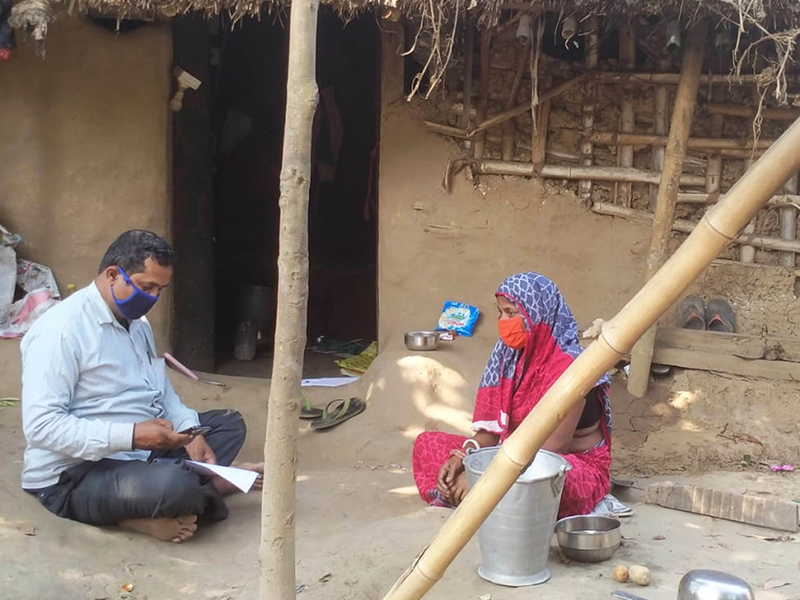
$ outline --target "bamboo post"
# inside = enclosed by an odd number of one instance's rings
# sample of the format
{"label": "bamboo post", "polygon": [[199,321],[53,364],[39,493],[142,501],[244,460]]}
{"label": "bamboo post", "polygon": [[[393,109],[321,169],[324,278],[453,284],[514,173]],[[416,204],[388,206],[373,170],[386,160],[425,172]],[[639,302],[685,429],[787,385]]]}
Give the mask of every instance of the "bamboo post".
{"label": "bamboo post", "polygon": [[[585,19],[585,64],[588,71],[596,70],[598,63],[598,35],[599,19],[595,14]],[[583,107],[583,128],[585,136],[590,134],[594,127],[595,109],[594,104],[597,94],[597,83],[590,81],[585,84],[585,99]],[[593,166],[593,146],[591,142],[585,141],[581,143],[582,166]],[[591,180],[580,181],[579,188],[580,198],[586,202],[591,202],[592,190],[592,184]]]}
{"label": "bamboo post", "polygon": [[[665,85],[661,85],[655,88],[654,95],[655,112],[654,117],[654,128],[656,136],[666,136],[668,131],[669,113],[668,105],[669,101],[669,90]],[[663,168],[664,158],[664,147],[657,146],[653,148],[653,166],[655,170],[660,172]],[[652,210],[655,210],[658,193],[658,186],[651,186],[651,198],[650,205]],[[657,61],[659,70],[664,71],[669,68],[670,61],[668,58]]]}
{"label": "bamboo post", "polygon": [[[731,241],[732,244],[749,245],[764,249],[794,254],[800,253],[800,241],[793,239],[787,239],[756,235],[750,235],[744,233]],[[633,209],[606,202],[594,202],[591,207],[592,211],[598,214],[622,218],[644,223],[652,224],[653,216],[650,212]],[[684,233],[691,233],[696,227],[697,223],[683,219],[675,219],[672,226],[673,231]]]}
{"label": "bamboo post", "polygon": [[[779,208],[781,232],[781,238],[788,240],[795,241],[797,232],[797,209],[790,205]],[[790,269],[794,269],[796,264],[795,253],[791,252],[781,252],[779,258],[781,265]],[[798,173],[795,173],[784,186],[785,193],[795,195],[798,191]]]}
{"label": "bamboo post", "polygon": [[[469,129],[472,106],[472,85],[474,65],[474,23],[470,20],[467,24],[465,38],[465,65],[463,95],[463,106],[464,110],[461,120],[461,126],[464,131]],[[466,142],[469,148],[471,141]]]}
{"label": "bamboo post", "polygon": [[800,166],[800,120],[792,125],[750,171],[743,176],[715,209],[706,213],[687,240],[613,319],[605,324],[599,337],[573,362],[501,447],[495,458],[431,543],[389,591],[383,600],[419,600],[443,575],[445,571],[569,411],[586,395],[600,378],[628,352],[635,342],[668,309],[760,208]]}
{"label": "bamboo post", "polygon": [[[665,154],[663,172],[659,186],[650,245],[646,265],[646,279],[651,278],[664,262],[676,209],[676,203],[683,163],[692,123],[703,62],[708,28],[706,22],[702,21],[690,27],[681,69],[681,80],[677,89]],[[650,370],[655,337],[654,325],[633,348],[627,390],[634,396],[641,397],[645,395],[649,384]]]}
{"label": "bamboo post", "polygon": [[[706,171],[706,178],[705,191],[709,194],[714,194],[718,192],[720,188],[720,182],[722,171],[722,158],[720,152],[712,152],[707,156]],[[711,135],[715,138],[722,138],[724,133],[724,124],[725,116],[721,113],[712,113],[711,118]],[[712,95],[715,100],[724,100],[725,96],[725,88],[717,87],[712,90]]]}
{"label": "bamboo post", "polygon": [[[535,170],[532,163],[516,161],[506,161],[491,159],[484,159],[477,164],[477,173],[484,174],[533,177],[538,176],[548,178],[575,180],[593,180],[613,182],[623,182],[657,184],[662,180],[662,174],[654,171],[648,171],[632,168],[597,166],[588,167],[564,165],[544,165]],[[704,176],[698,176],[685,174],[680,176],[680,183],[687,186],[702,186],[705,180]]]}
{"label": "bamboo post", "polygon": [[531,154],[531,162],[535,165],[544,165],[547,153],[546,149],[549,124],[549,118],[551,107],[551,99],[546,99],[539,104],[538,109],[535,115],[536,120],[534,129],[532,133]]}
{"label": "bamboo post", "polygon": [[[529,44],[525,43],[522,47],[517,47],[516,51],[518,63],[511,91],[505,107],[506,111],[511,110],[517,103],[517,99],[525,68],[529,60]],[[503,160],[511,160],[515,153],[515,139],[516,125],[514,119],[509,119],[504,125],[502,136],[502,156]]]}
{"label": "bamboo post", "polygon": [[[481,124],[486,118],[488,104],[490,77],[490,52],[491,34],[488,29],[481,32],[480,47],[480,68],[479,95],[476,113],[476,121]],[[484,156],[485,150],[485,132],[480,132],[475,136],[474,143],[474,155],[476,159],[480,159]]]}
{"label": "bamboo post", "polygon": [[[635,70],[636,62],[636,28],[632,21],[620,26],[620,61],[622,70],[631,72]],[[635,124],[635,116],[633,98],[633,87],[629,84],[623,86],[623,97],[620,118],[620,130],[624,133],[633,133]],[[632,187],[630,183],[621,183],[617,186],[618,202],[624,206],[630,207],[632,203]],[[619,165],[625,167],[633,167],[634,149],[632,145],[624,145],[619,148]]]}
{"label": "bamboo post", "polygon": [[295,557],[295,478],[297,425],[302,399],[301,384],[306,338],[308,291],[308,210],[311,169],[312,126],[318,101],[316,78],[316,47],[319,0],[292,3],[290,10],[290,34],[287,81],[287,97],[292,99],[286,110],[281,175],[279,254],[278,261],[278,296],[272,381],[268,401],[262,504],[261,542],[259,553],[260,577],[260,599],[265,600],[293,600],[296,596]]}
{"label": "bamboo post", "polygon": [[[623,144],[667,146],[669,137],[645,134],[606,132],[594,132],[587,137],[588,141],[597,145],[619,145]],[[685,145],[687,149],[710,150],[720,150],[725,149],[732,150],[739,149],[751,152],[754,144],[754,140],[746,138],[735,139],[731,138],[701,138],[693,137],[687,139]],[[756,149],[766,149],[772,144],[774,140],[760,139],[755,142]]]}

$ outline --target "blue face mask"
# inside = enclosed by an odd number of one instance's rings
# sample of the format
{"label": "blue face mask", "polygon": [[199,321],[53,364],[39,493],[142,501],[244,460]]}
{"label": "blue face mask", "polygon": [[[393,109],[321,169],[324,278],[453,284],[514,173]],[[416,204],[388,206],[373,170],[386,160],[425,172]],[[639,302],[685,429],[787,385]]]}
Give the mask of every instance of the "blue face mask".
{"label": "blue face mask", "polygon": [[133,282],[123,269],[117,266],[118,269],[123,279],[129,286],[133,288],[133,293],[128,297],[123,300],[119,300],[114,293],[112,284],[111,291],[114,302],[120,314],[127,319],[132,320],[137,320],[146,314],[153,306],[159,298],[143,291]]}

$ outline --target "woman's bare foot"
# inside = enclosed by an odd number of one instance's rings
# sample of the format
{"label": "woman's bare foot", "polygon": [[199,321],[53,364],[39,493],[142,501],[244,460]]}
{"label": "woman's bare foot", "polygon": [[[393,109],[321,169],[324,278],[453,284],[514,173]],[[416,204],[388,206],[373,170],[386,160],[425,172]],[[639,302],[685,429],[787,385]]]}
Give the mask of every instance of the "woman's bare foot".
{"label": "woman's bare foot", "polygon": [[122,529],[142,533],[164,541],[170,541],[174,543],[180,543],[189,539],[197,529],[197,515],[187,515],[175,518],[152,518],[132,519],[120,521],[117,525]]}
{"label": "woman's bare foot", "polygon": [[[261,490],[263,485],[263,463],[244,463],[231,465],[231,466],[238,468],[257,472],[259,475],[255,481],[251,489],[256,490]],[[232,494],[241,491],[231,483],[219,477],[213,477],[212,481],[219,492],[223,496]]]}

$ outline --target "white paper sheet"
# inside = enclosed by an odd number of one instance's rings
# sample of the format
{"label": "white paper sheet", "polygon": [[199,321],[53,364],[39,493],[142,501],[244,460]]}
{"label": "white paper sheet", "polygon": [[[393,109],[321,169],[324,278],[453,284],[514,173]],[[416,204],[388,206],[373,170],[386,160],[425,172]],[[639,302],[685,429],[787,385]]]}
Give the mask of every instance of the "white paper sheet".
{"label": "white paper sheet", "polygon": [[358,377],[322,377],[324,378],[303,379],[301,382],[301,387],[336,387],[352,383],[358,380]]}
{"label": "white paper sheet", "polygon": [[209,475],[216,475],[224,479],[232,484],[245,493],[249,492],[256,480],[259,474],[257,472],[239,468],[216,465],[187,460],[184,462],[191,467],[196,472]]}

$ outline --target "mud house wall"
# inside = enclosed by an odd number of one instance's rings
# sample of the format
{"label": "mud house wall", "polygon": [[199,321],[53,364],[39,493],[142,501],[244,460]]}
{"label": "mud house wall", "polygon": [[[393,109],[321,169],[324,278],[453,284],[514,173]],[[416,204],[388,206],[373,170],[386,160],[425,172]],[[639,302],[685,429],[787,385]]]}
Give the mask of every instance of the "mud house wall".
{"label": "mud house wall", "polygon": [[[0,223],[25,238],[17,252],[23,257],[51,266],[63,293],[70,282],[82,287],[94,277],[102,254],[115,235],[127,229],[141,227],[169,235],[168,117],[171,53],[170,29],[156,25],[117,35],[80,17],[65,18],[52,25],[48,34],[46,61],[35,57],[32,44],[21,40],[10,61],[0,68]],[[156,306],[151,317],[161,347],[168,340],[169,300]]]}

